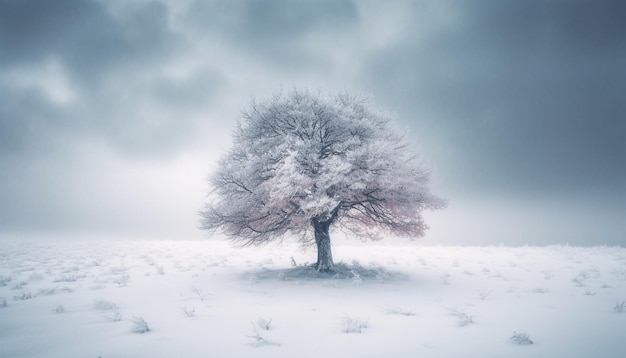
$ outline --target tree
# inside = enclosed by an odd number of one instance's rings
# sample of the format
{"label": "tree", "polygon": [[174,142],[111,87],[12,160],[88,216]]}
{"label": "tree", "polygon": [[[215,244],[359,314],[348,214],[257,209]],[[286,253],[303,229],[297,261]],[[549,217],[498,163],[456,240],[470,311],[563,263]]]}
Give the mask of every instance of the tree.
{"label": "tree", "polygon": [[408,148],[402,136],[396,134],[389,128],[390,116],[374,108],[368,96],[351,94],[344,92],[331,97],[295,89],[288,93],[281,92],[264,101],[252,103],[242,114],[233,136],[233,146],[223,157],[209,182],[213,186],[212,199],[201,212],[203,229],[212,231],[220,230],[234,240],[246,245],[259,244],[282,238],[288,234],[297,235],[306,242],[314,240],[317,247],[317,261],[315,268],[319,271],[334,271],[331,248],[330,228],[340,227],[362,238],[378,239],[387,234],[413,238],[422,236],[427,228],[420,213],[426,209],[438,209],[445,206],[445,201],[431,194],[427,186],[430,174]]}

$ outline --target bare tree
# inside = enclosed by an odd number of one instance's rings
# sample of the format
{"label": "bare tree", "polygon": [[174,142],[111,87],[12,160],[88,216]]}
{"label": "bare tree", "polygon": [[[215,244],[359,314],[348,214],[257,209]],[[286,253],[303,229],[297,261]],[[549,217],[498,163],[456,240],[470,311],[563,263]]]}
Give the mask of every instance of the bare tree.
{"label": "bare tree", "polygon": [[210,201],[201,212],[203,229],[212,231],[219,230],[245,246],[282,238],[287,234],[297,235],[306,242],[315,241],[318,250],[316,269],[320,271],[334,271],[329,230],[333,227],[340,227],[362,238],[379,239],[383,233],[412,238],[422,236],[427,228],[420,214],[423,210],[444,208],[445,201],[431,194],[427,186],[431,174],[420,163],[416,155],[411,153],[402,137],[389,128],[390,116],[374,108],[368,96],[342,93],[332,97],[295,89],[288,93],[281,92],[264,101],[254,102],[244,111],[233,135],[233,148],[224,155],[210,181],[213,188]]}

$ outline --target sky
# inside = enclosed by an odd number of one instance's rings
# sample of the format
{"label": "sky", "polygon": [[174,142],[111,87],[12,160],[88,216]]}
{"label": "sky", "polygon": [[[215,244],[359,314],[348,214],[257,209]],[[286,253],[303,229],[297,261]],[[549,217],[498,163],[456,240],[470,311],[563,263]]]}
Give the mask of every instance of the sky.
{"label": "sky", "polygon": [[253,98],[263,99],[282,88],[306,88],[330,93],[342,90],[371,93],[377,106],[394,114],[396,127],[433,171],[432,191],[450,201],[447,209],[425,215],[431,229],[421,241],[426,244],[475,245],[626,245],[626,21],[626,2],[597,0],[454,1],[232,0],[207,1],[81,0],[0,0],[0,237],[206,238],[199,229],[199,212],[210,188],[206,181],[220,156],[229,148],[230,135],[240,113]]}

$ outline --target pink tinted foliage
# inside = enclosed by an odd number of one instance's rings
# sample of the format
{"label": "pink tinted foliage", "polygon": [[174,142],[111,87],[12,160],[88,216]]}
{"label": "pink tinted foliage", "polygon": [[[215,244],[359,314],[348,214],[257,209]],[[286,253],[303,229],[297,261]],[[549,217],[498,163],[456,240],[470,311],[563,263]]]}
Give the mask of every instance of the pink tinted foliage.
{"label": "pink tinted foliage", "polygon": [[402,137],[390,129],[390,116],[374,108],[369,97],[342,93],[331,97],[305,91],[294,90],[288,93],[278,93],[266,101],[254,102],[245,110],[235,131],[233,147],[222,159],[210,182],[213,188],[212,199],[201,212],[203,219],[202,228],[211,231],[219,230],[244,244],[256,244],[280,238],[288,234],[311,238],[311,220],[329,221],[362,238],[379,239],[384,234],[409,237],[421,237],[427,228],[421,216],[421,211],[445,208],[445,201],[430,193],[428,186],[430,173],[410,150]]}

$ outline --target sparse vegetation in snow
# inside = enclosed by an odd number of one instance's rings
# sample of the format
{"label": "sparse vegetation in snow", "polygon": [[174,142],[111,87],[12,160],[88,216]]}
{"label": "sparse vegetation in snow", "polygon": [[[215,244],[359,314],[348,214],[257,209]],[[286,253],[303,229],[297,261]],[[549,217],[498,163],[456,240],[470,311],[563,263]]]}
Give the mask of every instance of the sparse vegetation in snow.
{"label": "sparse vegetation in snow", "polygon": [[368,323],[358,318],[353,317],[346,315],[341,319],[342,332],[347,333],[363,333],[363,329],[368,328]]}
{"label": "sparse vegetation in snow", "polygon": [[21,282],[20,282],[16,284],[11,288],[14,290],[21,290],[23,287],[27,285],[27,282],[23,281]]}
{"label": "sparse vegetation in snow", "polygon": [[60,305],[58,306],[54,309],[55,314],[56,313],[64,313],[66,310],[64,306]]}
{"label": "sparse vegetation in snow", "polygon": [[275,346],[279,345],[277,342],[271,341],[267,339],[262,335],[259,332],[257,326],[253,323],[251,321],[252,329],[252,335],[248,335],[248,339],[249,338],[253,340],[253,346],[257,347],[264,346]]}
{"label": "sparse vegetation in snow", "polygon": [[261,317],[260,316],[257,320],[257,326],[263,330],[268,331],[271,329],[272,319],[268,319]]}
{"label": "sparse vegetation in snow", "polygon": [[118,287],[126,287],[130,278],[130,275],[126,274],[125,274],[113,279],[112,282],[118,285]]}
{"label": "sparse vegetation in snow", "polygon": [[114,322],[118,322],[121,321],[123,316],[122,315],[119,311],[115,311],[110,315],[104,317]]}
{"label": "sparse vegetation in snow", "polygon": [[[244,357],[252,354],[281,357],[338,356],[338,346],[355,344],[354,356],[436,356],[447,357],[478,356],[508,356],[507,351],[532,352],[532,356],[586,358],[591,351],[608,358],[626,349],[623,333],[625,275],[612,273],[626,264],[626,248],[550,248],[387,246],[368,247],[357,243],[337,246],[337,257],[347,261],[337,264],[335,273],[318,272],[307,263],[308,256],[289,244],[236,250],[218,241],[132,242],[81,243],[80,249],[64,243],[20,243],[17,250],[0,245],[0,273],[5,285],[0,285],[0,324],[5,334],[0,334],[0,357],[39,356],[31,350],[45,348],[45,356],[93,356],[92,347],[103,357],[125,356],[129,348],[151,357],[180,355],[187,356],[206,351],[209,340],[211,356]],[[155,264],[146,269],[145,256],[157,263],[180,262],[164,275],[155,275]],[[122,290],[111,280],[128,274],[133,283]],[[63,275],[79,277],[76,282],[51,283]],[[573,339],[580,350],[555,342]],[[581,277],[586,287],[580,288],[571,282],[572,277]],[[440,283],[444,273],[453,275],[447,286]],[[567,337],[553,337],[567,324]],[[461,308],[452,316],[448,315],[447,306]],[[131,320],[133,312],[151,322]],[[548,290],[550,294],[532,293],[536,287]],[[12,287],[24,281],[24,289],[15,291]],[[543,280],[544,272],[554,273],[550,280]],[[218,331],[225,339],[209,339]],[[353,284],[357,272],[362,282]],[[542,327],[549,317],[552,327]],[[190,291],[191,284],[204,290]],[[532,339],[521,331],[534,332]],[[289,265],[292,255],[297,266]],[[55,342],[45,347],[39,342]]]}
{"label": "sparse vegetation in snow", "polygon": [[23,301],[28,300],[33,298],[32,294],[29,291],[28,293],[24,292],[20,295],[18,295],[14,296],[14,300],[18,301]]}
{"label": "sparse vegetation in snow", "polygon": [[159,265],[155,265],[155,268],[158,275],[163,275],[165,274],[164,267]]}
{"label": "sparse vegetation in snow", "polygon": [[131,330],[133,333],[137,333],[141,334],[146,333],[150,331],[150,329],[147,323],[142,317],[138,317],[134,316],[131,320],[131,321],[133,325]]}
{"label": "sparse vegetation in snow", "polygon": [[117,305],[114,303],[109,301],[103,300],[98,300],[93,304],[94,309],[99,310],[113,310],[117,308]]}
{"label": "sparse vegetation in snow", "polygon": [[37,296],[44,296],[53,295],[59,293],[70,293],[74,291],[74,289],[67,287],[61,287],[55,286],[57,287],[39,289],[37,293]]}
{"label": "sparse vegetation in snow", "polygon": [[12,281],[12,278],[8,276],[6,277],[2,275],[0,275],[0,287],[5,286],[10,282]]}
{"label": "sparse vegetation in snow", "polygon": [[474,324],[474,316],[470,315],[469,315],[463,310],[461,310],[456,308],[452,308],[448,310],[449,315],[453,316],[458,318],[458,324],[460,327],[464,327],[468,325]]}
{"label": "sparse vegetation in snow", "polygon": [[388,314],[395,315],[411,316],[415,316],[415,314],[413,311],[402,309],[404,308],[396,307],[391,307],[386,310],[387,315]]}
{"label": "sparse vegetation in snow", "polygon": [[53,281],[56,282],[76,282],[79,278],[78,276],[74,275],[63,275],[60,277]]}
{"label": "sparse vegetation in snow", "polygon": [[203,301],[208,297],[212,295],[209,293],[205,293],[203,289],[198,287],[194,285],[192,285],[190,289],[192,293],[198,297],[201,301]]}
{"label": "sparse vegetation in snow", "polygon": [[183,310],[184,315],[188,317],[194,317],[195,315],[195,308],[193,308],[183,307],[182,312]]}
{"label": "sparse vegetation in snow", "polygon": [[512,336],[511,335],[510,340],[519,345],[530,345],[534,344],[534,343],[526,333],[522,333],[514,332]]}

